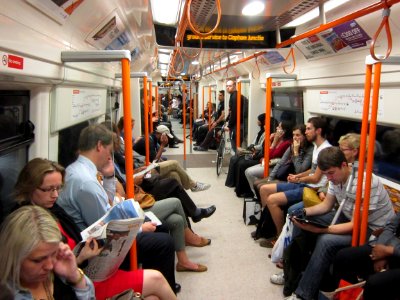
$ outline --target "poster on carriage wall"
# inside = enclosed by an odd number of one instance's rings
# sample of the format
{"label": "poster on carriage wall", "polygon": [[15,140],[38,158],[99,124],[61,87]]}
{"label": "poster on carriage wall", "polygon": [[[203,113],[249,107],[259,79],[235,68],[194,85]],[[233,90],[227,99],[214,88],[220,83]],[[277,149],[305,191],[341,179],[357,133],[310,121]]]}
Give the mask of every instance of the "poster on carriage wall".
{"label": "poster on carriage wall", "polygon": [[65,21],[73,12],[84,0],[25,0],[30,4],[52,19],[62,25]]}
{"label": "poster on carriage wall", "polygon": [[90,32],[86,39],[87,42],[98,49],[111,50],[117,50],[122,49],[124,45],[128,44],[132,39],[132,37],[125,25],[122,21],[121,18],[117,12],[112,12],[109,16],[102,21],[92,32]]}
{"label": "poster on carriage wall", "polygon": [[333,28],[304,39],[295,43],[296,47],[300,50],[307,59],[311,59],[334,54],[335,53],[343,53],[355,49],[367,46],[367,41],[372,40],[368,35],[355,20],[352,20]]}

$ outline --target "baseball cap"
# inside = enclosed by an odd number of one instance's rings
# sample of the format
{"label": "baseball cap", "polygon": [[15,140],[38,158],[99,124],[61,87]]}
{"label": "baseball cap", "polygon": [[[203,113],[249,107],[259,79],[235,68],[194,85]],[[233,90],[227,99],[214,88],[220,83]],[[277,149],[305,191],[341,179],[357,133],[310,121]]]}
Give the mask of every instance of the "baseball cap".
{"label": "baseball cap", "polygon": [[173,138],[173,136],[170,132],[169,128],[167,126],[163,125],[159,125],[158,127],[157,125],[156,132],[163,134],[164,132],[168,137]]}

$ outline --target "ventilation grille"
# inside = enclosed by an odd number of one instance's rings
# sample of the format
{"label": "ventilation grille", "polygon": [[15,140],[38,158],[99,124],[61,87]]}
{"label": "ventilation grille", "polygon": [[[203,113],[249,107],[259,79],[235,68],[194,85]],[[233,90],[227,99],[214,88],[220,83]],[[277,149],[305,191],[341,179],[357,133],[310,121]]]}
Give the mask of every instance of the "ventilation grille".
{"label": "ventilation grille", "polygon": [[210,19],[214,12],[215,14],[216,12],[216,1],[214,0],[193,0],[191,4],[191,10],[190,12],[193,25],[198,28],[198,29],[206,26]]}
{"label": "ventilation grille", "polygon": [[287,11],[281,15],[276,18],[276,21],[277,25],[281,27],[295,19],[303,15],[313,9],[319,6],[319,0],[304,0],[292,9]]}

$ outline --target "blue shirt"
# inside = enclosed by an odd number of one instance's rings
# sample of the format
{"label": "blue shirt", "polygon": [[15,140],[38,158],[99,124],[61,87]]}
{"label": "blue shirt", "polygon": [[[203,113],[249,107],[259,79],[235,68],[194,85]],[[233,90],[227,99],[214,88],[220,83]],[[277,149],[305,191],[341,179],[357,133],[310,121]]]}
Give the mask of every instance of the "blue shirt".
{"label": "blue shirt", "polygon": [[93,162],[84,156],[80,155],[76,161],[66,168],[65,187],[59,196],[57,202],[75,222],[80,229],[83,230],[102,217],[110,207],[107,194],[102,186],[97,179],[97,169]]}

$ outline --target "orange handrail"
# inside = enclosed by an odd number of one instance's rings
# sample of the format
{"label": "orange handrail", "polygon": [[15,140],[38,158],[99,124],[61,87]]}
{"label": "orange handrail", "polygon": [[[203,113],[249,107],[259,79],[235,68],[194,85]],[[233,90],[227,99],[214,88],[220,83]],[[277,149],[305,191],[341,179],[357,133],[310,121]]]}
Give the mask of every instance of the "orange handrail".
{"label": "orange handrail", "polygon": [[153,107],[152,90],[152,81],[150,81],[148,82],[149,88],[149,120],[149,124],[150,132],[153,132],[153,116],[152,111]]}
{"label": "orange handrail", "polygon": [[[294,48],[292,47],[289,52],[285,59],[284,63],[283,64],[283,69],[286,74],[292,74],[294,72],[296,65],[296,63],[294,53]],[[291,55],[293,63],[293,67],[291,71],[289,73],[286,69],[286,65],[285,64],[287,63],[288,59]]]}
{"label": "orange handrail", "polygon": [[190,145],[192,145],[192,132],[193,114],[194,112],[192,108],[194,107],[193,103],[192,92],[192,83],[190,84],[189,97],[190,95],[189,102],[190,100],[189,104],[190,108],[189,109],[189,122],[190,140]]}
{"label": "orange handrail", "polygon": [[211,98],[212,94],[211,87],[209,87],[208,92],[208,129],[212,128],[211,127],[211,119],[212,107],[212,103]]}
{"label": "orange handrail", "polygon": [[306,32],[293,37],[283,42],[276,45],[276,48],[282,48],[290,45],[298,41],[316,34],[347,22],[369,14],[384,8],[390,7],[395,4],[400,2],[400,0],[388,0],[384,1],[381,1],[370,5],[353,13],[351,13],[345,16],[332,21],[325,24],[320,25],[320,26]]}
{"label": "orange handrail", "polygon": [[241,135],[240,137],[241,123],[241,81],[237,82],[237,114],[236,119],[237,117],[236,124],[236,146],[238,149],[241,145],[240,141]]}
{"label": "orange handrail", "polygon": [[187,99],[186,85],[184,84],[182,84],[182,88],[183,110],[183,114],[182,118],[183,124],[183,160],[186,161],[186,97]]}
{"label": "orange handrail", "polygon": [[202,119],[204,122],[204,105],[205,95],[204,97],[205,91],[205,86],[203,86],[202,89],[203,93],[202,91]]}
{"label": "orange handrail", "polygon": [[364,99],[362,119],[361,137],[360,144],[359,162],[358,175],[358,180],[357,184],[355,204],[353,220],[352,246],[358,246],[360,226],[360,209],[362,201],[363,180],[364,176],[364,170],[366,153],[367,141],[368,127],[369,111],[370,97],[371,87],[372,69],[372,65],[366,65],[366,75],[364,93]]}
{"label": "orange handrail", "polygon": [[[124,122],[124,140],[126,148],[125,147],[126,156],[125,160],[126,176],[126,197],[134,199],[134,182],[133,177],[134,173],[132,143],[132,121],[130,117],[131,116],[130,81],[130,61],[127,59],[122,59],[121,63],[122,65],[122,78],[123,98]],[[136,270],[137,268],[136,239],[131,246],[130,255],[130,266],[132,270]]]}
{"label": "orange handrail", "polygon": [[365,188],[363,207],[360,232],[360,246],[366,242],[368,225],[368,218],[369,206],[371,187],[372,177],[374,158],[374,150],[376,135],[377,116],[378,110],[378,106],[380,83],[381,70],[382,62],[375,63],[372,100],[371,113],[369,129],[369,139],[367,157]]}
{"label": "orange handrail", "polygon": [[146,152],[145,162],[146,166],[149,165],[149,156],[150,152],[149,143],[149,117],[148,112],[149,114],[148,107],[148,103],[147,84],[147,78],[145,75],[143,78],[144,99],[144,126],[145,126],[144,130],[145,146],[145,154]]}
{"label": "orange handrail", "polygon": [[270,138],[270,132],[271,128],[270,128],[272,97],[272,78],[268,76],[266,83],[266,99],[265,120],[265,125],[264,152],[264,178],[267,178],[269,175],[269,160]]}
{"label": "orange handrail", "polygon": [[[383,19],[379,27],[372,40],[370,47],[370,53],[373,59],[378,60],[376,61],[383,60],[387,58],[388,58],[391,52],[392,48],[392,39],[389,21],[390,9],[388,7],[384,9],[383,14]],[[385,28],[386,34],[388,42],[386,53],[386,55],[382,58],[378,59],[375,54],[375,43],[379,36],[384,26]]]}
{"label": "orange handrail", "polygon": [[221,70],[227,69],[233,66],[235,66],[241,63],[245,62],[254,58],[257,58],[259,56],[267,53],[267,51],[262,51],[260,52],[254,53],[254,54],[247,57],[239,60],[236,62],[229,64],[224,67],[222,67],[211,72],[207,74],[204,75],[207,75],[212,74],[216,72],[223,71]]}
{"label": "orange handrail", "polygon": [[218,27],[219,26],[222,14],[220,0],[216,0],[217,12],[217,20],[215,25],[213,29],[210,31],[206,33],[202,33],[197,30],[193,25],[191,21],[191,17],[190,10],[192,2],[192,0],[188,0],[188,3],[186,7],[186,15],[188,24],[193,33],[201,37],[205,37],[212,34]]}

